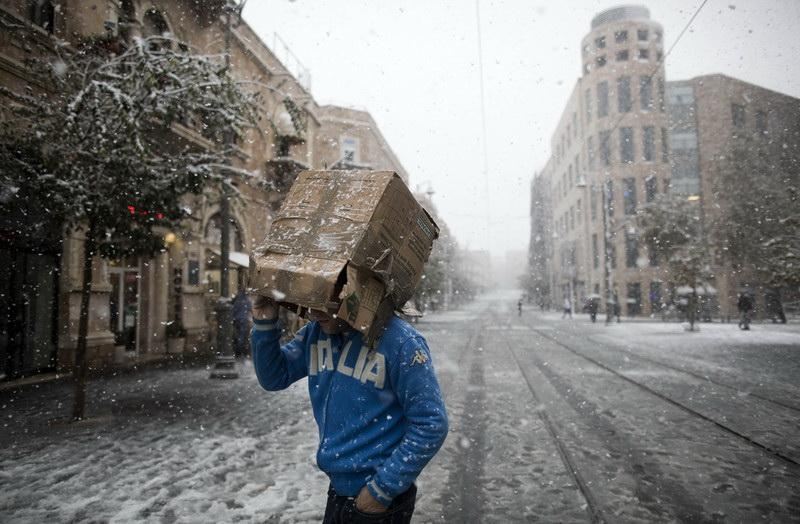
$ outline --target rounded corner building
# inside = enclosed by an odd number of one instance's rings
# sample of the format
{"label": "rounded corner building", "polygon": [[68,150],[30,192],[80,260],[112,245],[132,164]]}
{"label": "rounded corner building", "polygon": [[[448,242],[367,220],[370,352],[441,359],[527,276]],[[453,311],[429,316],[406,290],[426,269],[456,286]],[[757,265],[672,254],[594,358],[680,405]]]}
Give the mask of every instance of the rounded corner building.
{"label": "rounded corner building", "polygon": [[568,296],[573,304],[581,304],[591,295],[620,303],[622,315],[652,314],[659,309],[667,286],[663,279],[668,278],[655,254],[639,241],[635,220],[636,208],[655,199],[658,194],[669,190],[668,118],[665,106],[665,76],[662,26],[651,19],[647,8],[633,5],[612,8],[601,12],[592,19],[590,31],[581,42],[581,73],[551,140],[552,156],[540,176],[546,177],[552,213],[551,295],[557,302]]}

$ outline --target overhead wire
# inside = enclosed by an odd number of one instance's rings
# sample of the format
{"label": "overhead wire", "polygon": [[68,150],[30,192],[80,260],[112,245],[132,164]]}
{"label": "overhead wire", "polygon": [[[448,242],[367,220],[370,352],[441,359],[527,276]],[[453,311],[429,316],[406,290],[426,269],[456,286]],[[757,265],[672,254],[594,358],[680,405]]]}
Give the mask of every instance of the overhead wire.
{"label": "overhead wire", "polygon": [[486,231],[485,231],[487,247],[491,238],[490,225],[490,192],[489,173],[487,121],[486,114],[484,77],[482,43],[482,36],[480,6],[480,0],[475,0],[477,33],[478,61],[480,96],[481,121],[482,133],[483,172],[485,185],[485,196],[484,200],[485,206]]}

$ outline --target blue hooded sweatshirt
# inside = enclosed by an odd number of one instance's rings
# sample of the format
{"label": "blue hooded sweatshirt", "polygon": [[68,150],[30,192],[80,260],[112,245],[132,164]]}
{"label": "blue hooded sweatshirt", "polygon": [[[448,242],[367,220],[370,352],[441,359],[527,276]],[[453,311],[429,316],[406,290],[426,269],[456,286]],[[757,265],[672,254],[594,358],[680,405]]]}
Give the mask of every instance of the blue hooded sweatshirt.
{"label": "blue hooded sweatshirt", "polygon": [[414,328],[400,318],[392,316],[374,351],[363,345],[361,333],[353,330],[336,335],[326,335],[315,321],[305,325],[287,345],[280,347],[281,328],[277,321],[255,320],[252,335],[252,351],[256,375],[262,387],[270,391],[280,390],[307,376],[308,388],[320,438],[316,463],[328,476],[338,495],[356,496],[365,485],[376,500],[388,506],[393,498],[407,490],[441,446],[448,432],[446,410],[425,340]]}

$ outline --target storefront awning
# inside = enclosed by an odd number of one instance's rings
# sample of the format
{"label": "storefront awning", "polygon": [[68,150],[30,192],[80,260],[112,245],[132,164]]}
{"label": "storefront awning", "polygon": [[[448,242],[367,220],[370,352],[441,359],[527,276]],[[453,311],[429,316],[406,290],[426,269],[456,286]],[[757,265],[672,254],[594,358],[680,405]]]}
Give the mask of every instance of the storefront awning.
{"label": "storefront awning", "polygon": [[[717,290],[713,287],[709,285],[700,285],[696,287],[696,291],[697,295],[701,296],[706,295],[717,295]],[[691,286],[680,286],[676,289],[677,295],[687,295],[692,293],[693,289]]]}

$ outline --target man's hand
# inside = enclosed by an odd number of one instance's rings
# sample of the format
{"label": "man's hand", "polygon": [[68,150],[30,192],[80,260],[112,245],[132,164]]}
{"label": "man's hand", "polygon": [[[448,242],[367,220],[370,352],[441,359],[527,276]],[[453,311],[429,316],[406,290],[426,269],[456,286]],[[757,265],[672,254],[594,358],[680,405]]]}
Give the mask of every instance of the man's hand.
{"label": "man's hand", "polygon": [[381,513],[387,511],[387,507],[383,505],[372,496],[366,486],[364,486],[359,493],[355,500],[355,508],[364,513]]}
{"label": "man's hand", "polygon": [[258,294],[252,301],[252,314],[254,319],[259,320],[274,320],[278,318],[278,306],[272,298]]}

